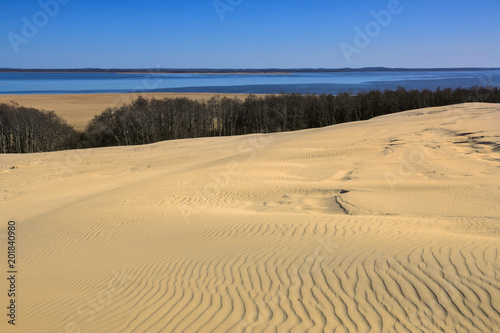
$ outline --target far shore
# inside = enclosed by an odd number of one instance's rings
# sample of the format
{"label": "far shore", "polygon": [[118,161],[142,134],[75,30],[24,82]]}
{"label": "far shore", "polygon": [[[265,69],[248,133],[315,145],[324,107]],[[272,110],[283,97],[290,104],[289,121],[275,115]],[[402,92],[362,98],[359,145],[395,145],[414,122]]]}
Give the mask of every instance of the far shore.
{"label": "far shore", "polygon": [[237,69],[225,68],[218,69],[212,68],[195,68],[191,69],[187,68],[113,68],[109,69],[101,68],[47,69],[31,69],[9,68],[0,68],[0,73],[105,73],[128,74],[282,74],[305,73],[323,73],[356,72],[408,72],[459,71],[495,71],[500,70],[500,67],[471,67],[427,68],[400,68],[378,67],[371,67],[351,68],[347,67],[345,68],[253,68],[235,68]]}
{"label": "far shore", "polygon": [[263,75],[285,75],[297,73],[292,71],[288,72],[243,72],[245,71],[239,72],[191,72],[187,73],[181,72],[182,73],[169,72],[139,71],[137,72],[110,72],[113,74],[142,74],[149,75],[147,74],[156,75],[183,75],[187,74],[202,75],[252,75],[256,74]]}
{"label": "far shore", "polygon": [[105,93],[103,94],[44,94],[22,95],[0,95],[0,103],[6,103],[15,102],[22,106],[46,110],[53,111],[64,119],[78,131],[84,130],[90,120],[95,116],[102,113],[106,108],[119,106],[130,103],[140,95],[147,99],[179,98],[183,97],[198,100],[207,100],[214,96],[245,99],[250,94],[231,94],[223,93],[219,94],[211,93]]}

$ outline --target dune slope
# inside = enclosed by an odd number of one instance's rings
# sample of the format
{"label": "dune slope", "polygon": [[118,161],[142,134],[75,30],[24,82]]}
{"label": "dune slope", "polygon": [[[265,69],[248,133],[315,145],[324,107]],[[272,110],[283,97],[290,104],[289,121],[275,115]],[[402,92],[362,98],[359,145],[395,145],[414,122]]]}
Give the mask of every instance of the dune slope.
{"label": "dune slope", "polygon": [[[168,141],[150,145],[24,155],[0,155],[0,233],[5,235],[9,218],[18,222],[18,332],[227,332],[258,331],[303,332],[499,332],[500,328],[500,105],[475,103],[411,111],[379,117],[366,121],[288,133]],[[7,304],[6,292],[0,292],[1,304]],[[0,324],[2,333],[9,328],[3,318]],[[4,280],[0,290],[8,290]]]}

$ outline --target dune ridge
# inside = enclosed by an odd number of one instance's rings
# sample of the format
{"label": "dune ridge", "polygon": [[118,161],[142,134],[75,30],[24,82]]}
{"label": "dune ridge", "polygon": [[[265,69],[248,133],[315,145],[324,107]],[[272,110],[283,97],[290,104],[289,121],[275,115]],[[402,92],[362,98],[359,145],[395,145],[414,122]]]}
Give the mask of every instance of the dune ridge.
{"label": "dune ridge", "polygon": [[[19,227],[19,327],[20,331],[55,332],[307,332],[496,332],[500,331],[500,108],[498,104],[474,103],[410,111],[378,117],[371,120],[293,132],[167,141],[148,145],[22,155],[0,155],[0,209],[4,220],[15,219]],[[0,233],[5,233],[6,223],[2,223]],[[1,321],[2,331],[9,328]],[[0,293],[4,305],[6,296]]]}

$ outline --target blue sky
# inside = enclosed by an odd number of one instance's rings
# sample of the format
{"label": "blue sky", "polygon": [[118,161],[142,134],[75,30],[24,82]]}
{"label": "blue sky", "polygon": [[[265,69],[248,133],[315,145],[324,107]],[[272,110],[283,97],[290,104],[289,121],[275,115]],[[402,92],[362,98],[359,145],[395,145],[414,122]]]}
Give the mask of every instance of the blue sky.
{"label": "blue sky", "polygon": [[[391,0],[274,0],[136,0],[3,0],[0,4],[0,67],[33,68],[84,68],[89,67],[112,68],[310,68],[326,67],[330,68],[378,66],[395,67],[500,67],[500,0],[469,1]],[[378,22],[371,12],[390,14],[382,15]],[[40,3],[53,4],[45,11]]]}

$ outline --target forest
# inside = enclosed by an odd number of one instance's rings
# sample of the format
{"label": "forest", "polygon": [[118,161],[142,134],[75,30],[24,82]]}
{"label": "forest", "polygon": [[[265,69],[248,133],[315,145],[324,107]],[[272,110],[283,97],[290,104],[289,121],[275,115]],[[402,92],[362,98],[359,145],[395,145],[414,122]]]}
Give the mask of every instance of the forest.
{"label": "forest", "polygon": [[51,151],[69,149],[76,147],[79,139],[79,135],[66,121],[59,117],[53,112],[41,111],[37,109],[22,107],[15,104],[6,104],[0,104],[0,153],[30,153]]}
{"label": "forest", "polygon": [[225,136],[290,131],[327,126],[347,122],[365,120],[381,115],[415,109],[473,102],[500,103],[500,88],[476,86],[469,88],[426,90],[407,90],[403,88],[382,91],[376,90],[354,94],[346,92],[335,95],[328,94],[318,95],[287,94],[259,96],[251,95],[245,99],[214,96],[207,101],[184,98],[146,99],[139,97],[130,104],[104,110],[101,114],[94,117],[83,132],[77,132],[63,120],[51,112],[22,107],[14,104],[0,104],[0,153],[27,153],[112,146],[147,144],[166,140],[218,136]]}

